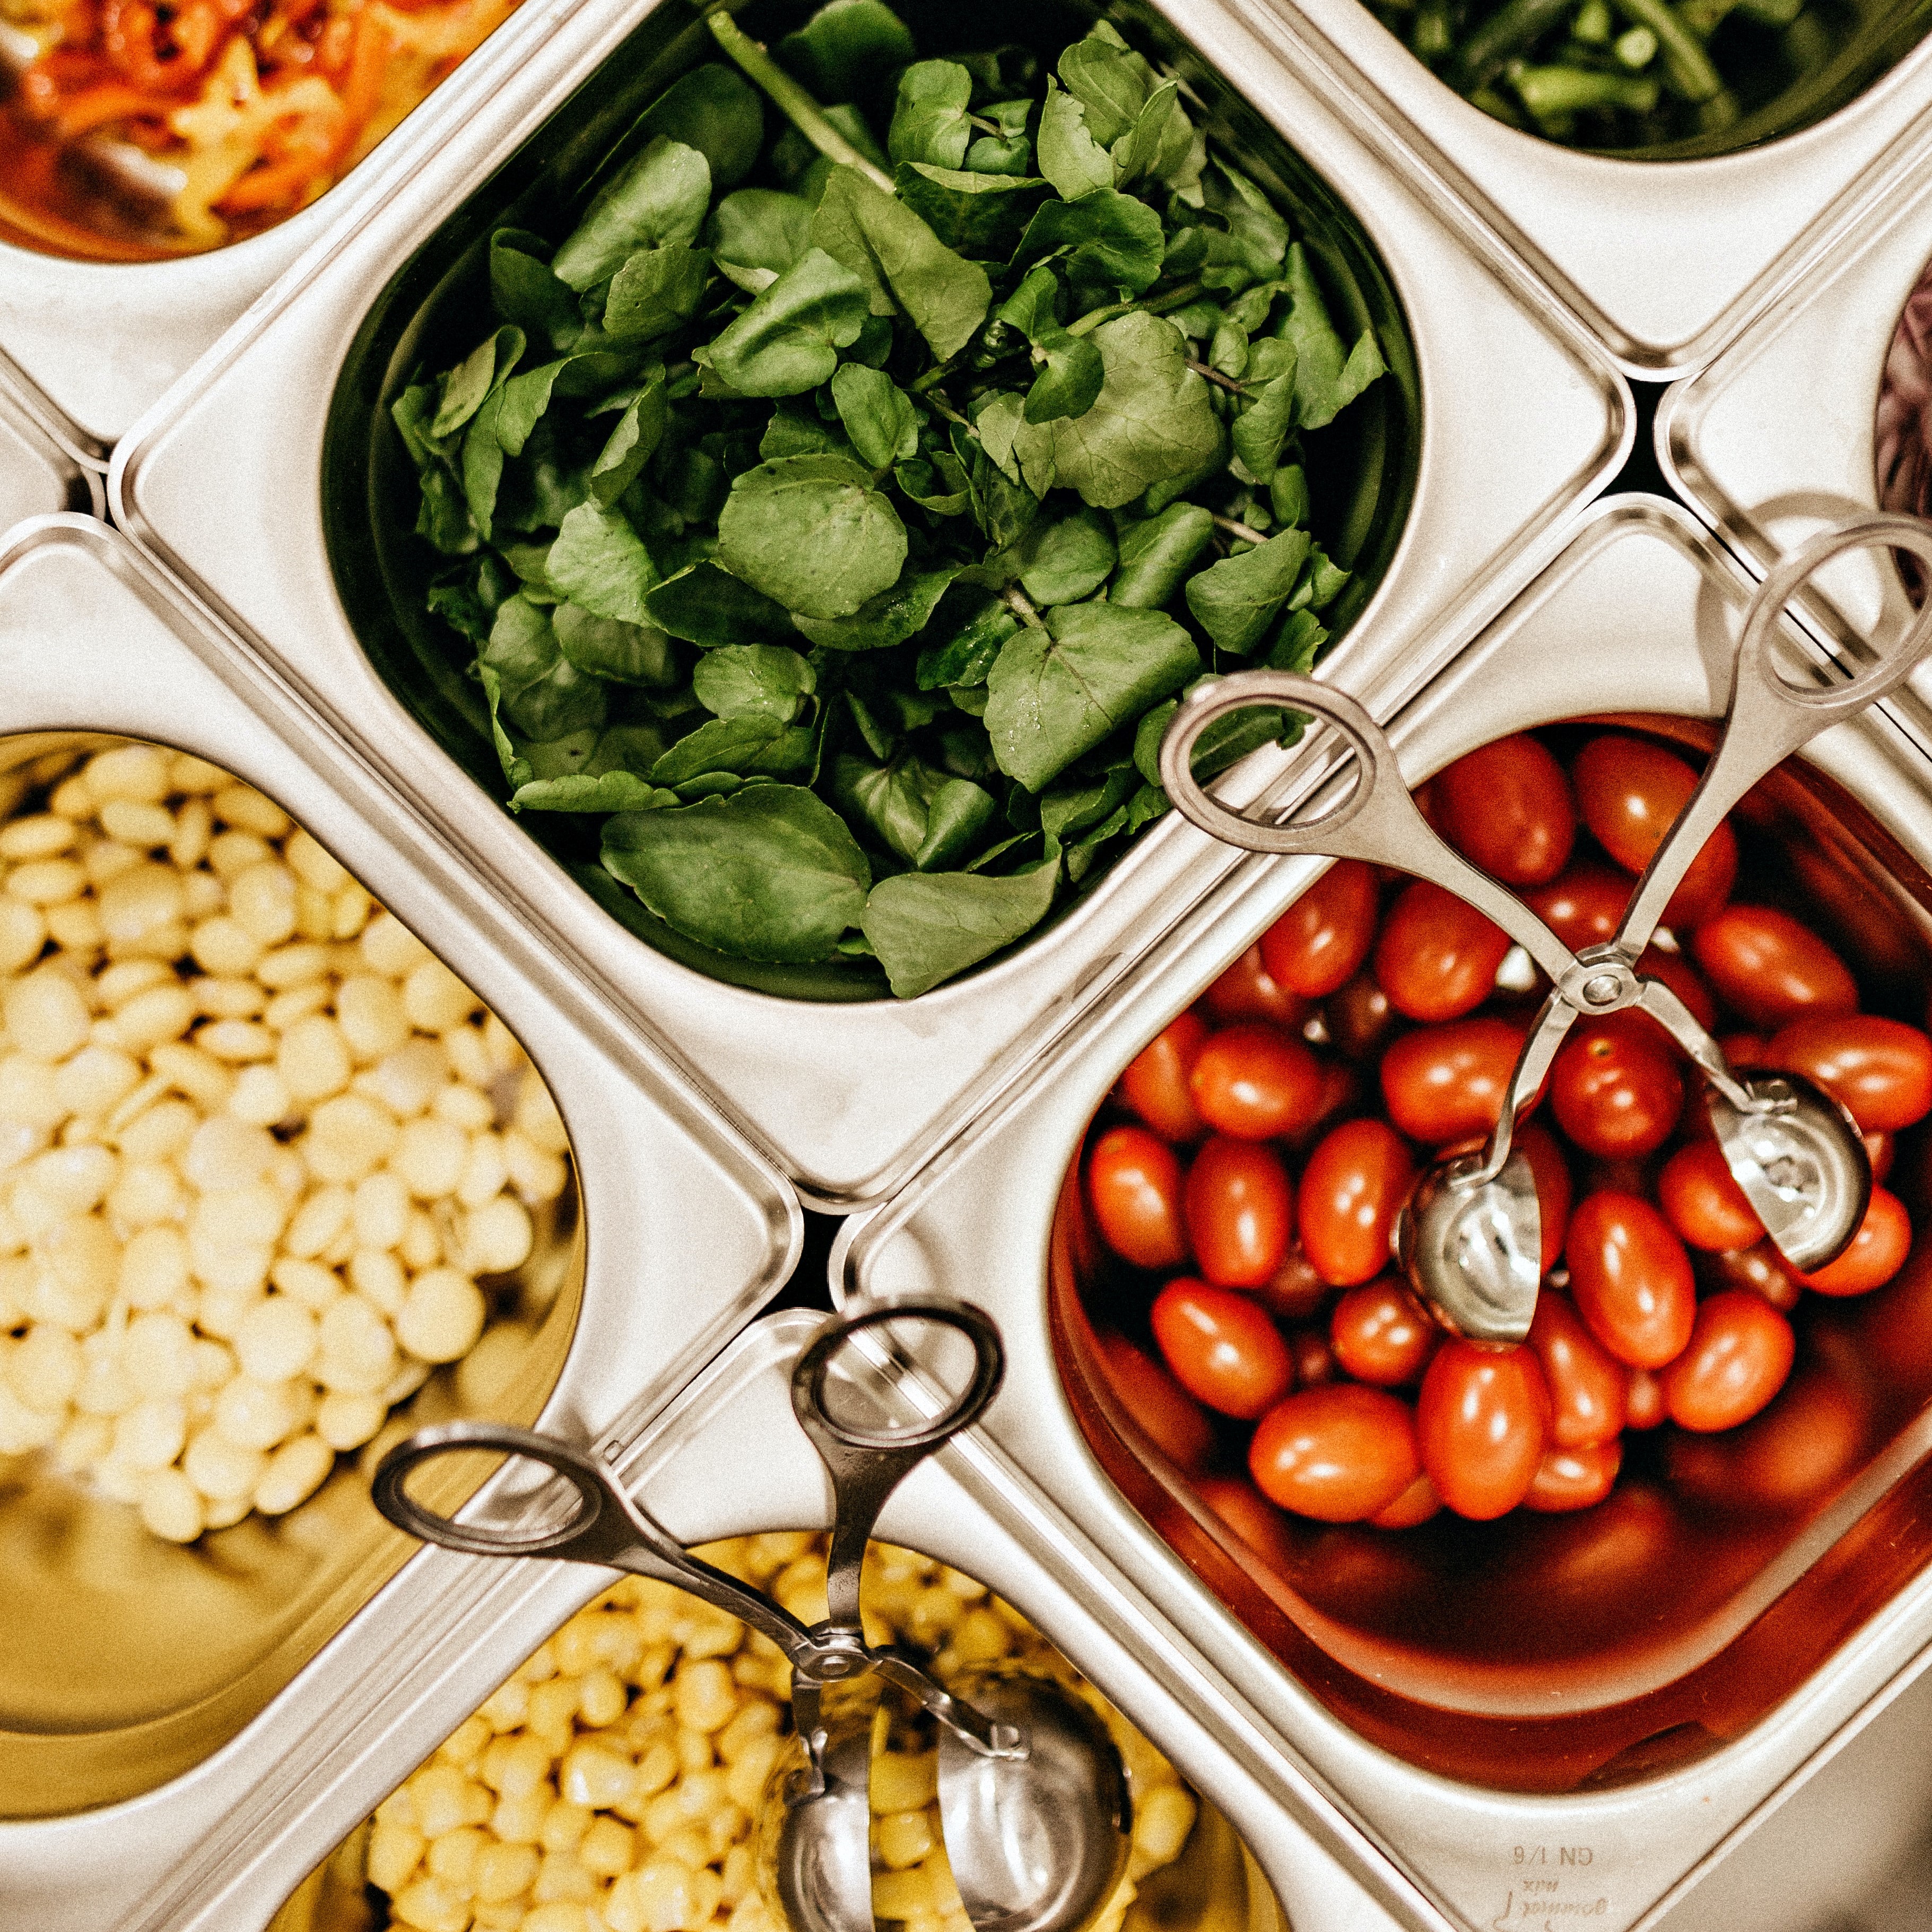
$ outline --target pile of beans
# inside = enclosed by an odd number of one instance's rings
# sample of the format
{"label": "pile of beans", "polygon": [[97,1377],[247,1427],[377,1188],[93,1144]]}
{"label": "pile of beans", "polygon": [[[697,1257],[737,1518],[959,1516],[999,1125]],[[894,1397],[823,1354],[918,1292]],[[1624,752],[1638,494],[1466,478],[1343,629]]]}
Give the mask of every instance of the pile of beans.
{"label": "pile of beans", "polygon": [[[342,1890],[356,1895],[364,1878],[386,1895],[381,1923],[445,1932],[782,1932],[758,1888],[756,1844],[761,1799],[789,1740],[790,1666],[770,1640],[666,1583],[627,1579],[566,1624],[378,1810],[365,1841],[344,1847]],[[933,1652],[940,1674],[1013,1660],[1080,1688],[1106,1721],[1128,1769],[1135,1817],[1129,1873],[1093,1932],[1117,1932],[1141,1878],[1178,1858],[1196,1821],[1196,1801],[1162,1756],[1080,1679],[1024,1618],[974,1580],[916,1553],[876,1544],[868,1550],[865,1583],[867,1636],[875,1644],[907,1640]],[[899,1731],[872,1764],[874,1912],[910,1932],[968,1932],[940,1841],[930,1740]],[[808,1624],[825,1616],[824,1538],[782,1532],[734,1540],[697,1553],[773,1594]],[[313,1881],[327,1923],[326,1872]]]}
{"label": "pile of beans", "polygon": [[467,988],[272,802],[208,763],[145,744],[119,743],[83,758],[56,752],[0,784],[0,1454],[45,1450],[174,1541],[300,1503],[432,1372],[476,1349],[490,1310],[476,1278],[502,1276],[532,1256],[532,1215],[566,1188],[567,1139],[554,1105],[512,1036]]}
{"label": "pile of beans", "polygon": [[[1634,1011],[1575,1024],[1518,1143],[1534,1171],[1541,1208],[1544,1284],[1528,1340],[1501,1347],[1444,1336],[1392,1268],[1391,1229],[1421,1165],[1480,1142],[1493,1123],[1543,985],[1526,956],[1480,914],[1438,887],[1346,860],[1332,866],[1247,956],[1135,1059],[1116,1090],[1123,1120],[1092,1138],[1086,1197],[1105,1243],[1135,1271],[1088,1294],[1118,1394],[1150,1437],[1250,1541],[1266,1546],[1274,1504],[1310,1519],[1406,1528],[1447,1508],[1472,1519],[1587,1508],[1611,1492],[1628,1430],[1726,1431],[1760,1412],[1780,1390],[1795,1358],[1792,1313],[1805,1295],[1861,1295],[1900,1270],[1912,1241],[1908,1210],[1886,1186],[1898,1135],[1932,1109],[1932,1041],[1916,1027],[1859,1010],[1859,987],[1829,944],[1782,909],[1734,900],[1739,848],[1726,823],[1692,864],[1640,970],[1666,982],[1720,1041],[1733,1066],[1804,1073],[1843,1102],[1866,1138],[1876,1182],[1864,1222],[1844,1256],[1811,1276],[1796,1274],[1773,1248],[1713,1141],[1696,1070],[1654,1021]],[[1418,797],[1436,830],[1474,863],[1521,894],[1573,950],[1612,938],[1632,885],[1696,782],[1692,764],[1663,745],[1624,732],[1504,739],[1448,767]],[[1251,1480],[1210,1474],[1239,1441]]]}

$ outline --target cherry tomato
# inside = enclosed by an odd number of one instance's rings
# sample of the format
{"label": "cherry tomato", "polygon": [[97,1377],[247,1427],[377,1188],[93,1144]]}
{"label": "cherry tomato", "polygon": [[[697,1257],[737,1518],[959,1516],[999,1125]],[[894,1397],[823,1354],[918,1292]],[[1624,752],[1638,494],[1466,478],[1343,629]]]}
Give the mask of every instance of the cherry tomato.
{"label": "cherry tomato", "polygon": [[1688,1434],[1672,1444],[1669,1466],[1673,1480],[1695,1484],[1699,1451],[1712,1456],[1718,1478],[1713,1498],[1733,1509],[1742,1502],[1780,1510],[1819,1500],[1835,1488],[1856,1465],[1868,1434],[1870,1419],[1868,1401],[1844,1372],[1828,1362],[1813,1364],[1793,1376],[1778,1401],[1735,1433],[1701,1438]]}
{"label": "cherry tomato", "polygon": [[1696,1310],[1694,1275],[1683,1245],[1663,1216],[1648,1202],[1634,1194],[1605,1189],[1586,1196],[1573,1211],[1565,1246],[1574,1305],[1598,1340],[1618,1360],[1634,1366],[1660,1369],[1680,1354],[1690,1338]]}
{"label": "cherry tomato", "polygon": [[1700,1285],[1708,1294],[1735,1288],[1756,1294],[1775,1310],[1788,1314],[1802,1298],[1804,1280],[1795,1274],[1767,1238],[1750,1246],[1704,1255],[1699,1270]]}
{"label": "cherry tomato", "polygon": [[1332,1129],[1314,1148],[1301,1175],[1298,1196],[1298,1221],[1302,1250],[1327,1282],[1349,1287],[1372,1280],[1388,1264],[1394,1220],[1413,1184],[1416,1169],[1406,1145],[1394,1130],[1378,1120],[1361,1118]]}
{"label": "cherry tomato", "polygon": [[1875,1186],[1864,1219],[1849,1246],[1836,1259],[1815,1273],[1802,1276],[1805,1286],[1828,1296],[1848,1297],[1864,1294],[1888,1282],[1902,1267],[1911,1247],[1912,1229],[1909,1214],[1897,1196]]}
{"label": "cherry tomato", "polygon": [[1255,1298],[1280,1320],[1292,1322],[1306,1319],[1324,1306],[1332,1291],[1329,1285],[1297,1243],[1291,1243],[1278,1266],[1268,1278],[1253,1291]]}
{"label": "cherry tomato", "polygon": [[1293,1364],[1287,1346],[1269,1316],[1249,1298],[1184,1276],[1171,1282],[1155,1300],[1150,1315],[1154,1335],[1168,1368],[1186,1393],[1220,1412],[1247,1420],[1258,1417],[1286,1394],[1293,1382]]}
{"label": "cherry tomato", "polygon": [[1557,760],[1538,740],[1519,734],[1484,746],[1448,766],[1432,782],[1438,830],[1452,845],[1490,876],[1510,884],[1540,884],[1553,878],[1568,861],[1577,819],[1569,782]]}
{"label": "cherry tomato", "polygon": [[1149,1127],[1170,1142],[1186,1142],[1200,1138],[1208,1126],[1195,1106],[1188,1084],[1191,1068],[1210,1032],[1205,1021],[1190,1010],[1180,1014],[1128,1065],[1119,1082],[1122,1098]]}
{"label": "cherry tomato", "polygon": [[1215,1130],[1241,1138],[1259,1141],[1278,1137],[1314,1113],[1322,1098],[1324,1083],[1322,1065],[1310,1047],[1294,1035],[1264,1022],[1232,1024],[1211,1035],[1197,1052],[1189,1077],[1189,1091],[1200,1114]]}
{"label": "cherry tomato", "polygon": [[1550,1440],[1558,1448],[1572,1449],[1612,1441],[1623,1428],[1628,1405],[1628,1371],[1601,1347],[1568,1298],[1553,1289],[1541,1292],[1528,1339],[1542,1369],[1550,1401]]}
{"label": "cherry tomato", "polygon": [[1895,1136],[1887,1132],[1866,1131],[1862,1136],[1867,1152],[1874,1185],[1884,1185],[1890,1173],[1896,1154]]}
{"label": "cherry tomato", "polygon": [[1700,975],[1682,954],[1667,952],[1653,945],[1640,955],[1635,968],[1640,975],[1658,980],[1676,994],[1702,1028],[1710,1032],[1718,1026],[1719,1015],[1716,1001]]}
{"label": "cherry tomato", "polygon": [[1338,1368],[1326,1327],[1304,1327],[1291,1331],[1287,1338],[1294,1364],[1297,1388],[1313,1388],[1335,1382]]}
{"label": "cherry tomato", "polygon": [[1360,974],[1329,998],[1324,1006],[1324,1019],[1334,1049],[1353,1061],[1375,1058],[1400,1021],[1387,996],[1370,974]]}
{"label": "cherry tomato", "polygon": [[1538,1199],[1541,1237],[1540,1270],[1546,1275],[1561,1257],[1570,1215],[1573,1190],[1569,1168],[1555,1138],[1539,1124],[1532,1122],[1518,1128],[1513,1143],[1527,1160],[1534,1178]]}
{"label": "cherry tomato", "polygon": [[1387,1111],[1398,1130],[1411,1138],[1436,1145],[1492,1127],[1500,1109],[1524,1036],[1522,1028],[1497,1018],[1476,1017],[1415,1031],[1396,1040],[1383,1055],[1380,1078]]}
{"label": "cherry tomato", "polygon": [[1095,1144],[1088,1166],[1088,1192],[1094,1216],[1109,1247],[1133,1266],[1149,1269],[1170,1268],[1184,1263],[1188,1253],[1181,1215],[1181,1184],[1178,1161],[1166,1143],[1143,1128],[1126,1126],[1111,1129]]}
{"label": "cherry tomato", "polygon": [[1647,1430],[1660,1426],[1667,1415],[1660,1382],[1657,1376],[1645,1369],[1629,1370],[1626,1390],[1625,1426],[1627,1430]]}
{"label": "cherry tomato", "polygon": [[1250,1482],[1241,1478],[1202,1477],[1194,1480],[1194,1493],[1248,1548],[1278,1570],[1291,1568],[1294,1555],[1285,1519]]}
{"label": "cherry tomato", "polygon": [[1547,1442],[1549,1397],[1534,1352],[1525,1345],[1498,1346],[1452,1340],[1438,1349],[1424,1376],[1415,1425],[1423,1466],[1444,1505],[1460,1515],[1481,1521],[1501,1516],[1523,1499],[1541,1462]]}
{"label": "cherry tomato", "polygon": [[1694,1141],[1673,1154],[1661,1171],[1658,1185],[1659,1202],[1671,1226],[1685,1243],[1700,1250],[1717,1251],[1749,1248],[1764,1238],[1763,1225],[1731,1173],[1723,1153],[1714,1139]]}
{"label": "cherry tomato", "polygon": [[1390,1504],[1368,1520],[1377,1528],[1398,1529],[1414,1527],[1439,1514],[1442,1504],[1426,1474],[1420,1474]]}
{"label": "cherry tomato", "polygon": [[1557,1121],[1570,1138],[1585,1151],[1607,1158],[1641,1158],[1662,1144],[1674,1129],[1682,1108],[1684,1088],[1669,1039],[1647,1016],[1631,1010],[1580,1022],[1558,1052],[1551,1070],[1549,1099]]}
{"label": "cherry tomato", "polygon": [[1769,1043],[1767,1064],[1810,1078],[1841,1102],[1863,1131],[1894,1132],[1913,1124],[1932,1108],[1932,1040],[1917,1029],[1878,1016],[1801,1018],[1780,1028]]}
{"label": "cherry tomato", "polygon": [[1627,908],[1632,886],[1629,878],[1595,861],[1577,860],[1549,884],[1522,895],[1526,902],[1573,952],[1613,938]]}
{"label": "cherry tomato", "polygon": [[1286,1169],[1272,1150],[1258,1143],[1216,1135],[1203,1144],[1186,1176],[1183,1197],[1186,1227],[1202,1272],[1209,1281],[1223,1287],[1257,1288],[1272,1276],[1286,1252],[1292,1223],[1293,1192]]}
{"label": "cherry tomato", "polygon": [[1259,943],[1265,970],[1282,986],[1308,999],[1322,999],[1335,992],[1358,972],[1376,935],[1378,891],[1374,871],[1362,861],[1345,859],[1336,861],[1273,926]]}
{"label": "cherry tomato", "polygon": [[1349,1290],[1337,1304],[1330,1320],[1330,1342],[1339,1366],[1360,1382],[1381,1387],[1396,1387],[1418,1379],[1442,1334],[1406,1288],[1391,1276]]}
{"label": "cherry tomato", "polygon": [[1250,947],[1208,987],[1202,1000],[1211,1018],[1222,1024],[1245,1019],[1268,1020],[1290,1028],[1299,1028],[1308,1016],[1309,1003],[1275,980],[1265,967],[1258,944]]}
{"label": "cherry tomato", "polygon": [[1770,1040],[1765,1034],[1738,1030],[1720,1035],[1719,1045],[1733,1070],[1748,1070],[1766,1066]]}
{"label": "cherry tomato", "polygon": [[1454,1019],[1474,1010],[1494,989],[1496,973],[1511,943],[1506,934],[1468,903],[1430,881],[1418,879],[1400,894],[1383,922],[1373,955],[1374,975],[1397,1010],[1424,1023]]}
{"label": "cherry tomato", "polygon": [[1264,1495],[1286,1509],[1323,1522],[1352,1522],[1375,1516],[1403,1494],[1420,1472],[1413,1418],[1407,1406],[1385,1391],[1343,1382],[1300,1391],[1283,1400],[1264,1417],[1256,1430],[1250,1450],[1250,1470]]}
{"label": "cherry tomato", "polygon": [[1855,1012],[1858,1002],[1858,989],[1846,967],[1825,941],[1796,920],[1774,908],[1732,904],[1695,932],[1691,943],[1696,960],[1718,994],[1754,1027],[1771,1030],[1802,1016],[1840,1017]]}
{"label": "cherry tomato", "polygon": [[1196,1402],[1164,1368],[1119,1334],[1105,1331],[1098,1338],[1114,1394],[1133,1420],[1169,1460],[1185,1471],[1203,1468],[1214,1448],[1212,1425]]}
{"label": "cherry tomato", "polygon": [[[1642,872],[1696,788],[1698,775],[1684,760],[1662,746],[1621,734],[1608,734],[1586,743],[1572,765],[1571,775],[1583,821],[1614,861],[1631,873]],[[1666,908],[1664,922],[1669,926],[1695,926],[1718,912],[1728,898],[1738,862],[1736,837],[1728,824],[1720,824],[1691,864]]]}
{"label": "cherry tomato", "polygon": [[1658,1376],[1670,1418],[1681,1427],[1704,1434],[1733,1428],[1758,1413],[1784,1384],[1792,1364],[1796,1344],[1790,1322],[1759,1296],[1745,1289],[1730,1289],[1712,1296],[1700,1304],[1689,1345]]}
{"label": "cherry tomato", "polygon": [[1590,1508],[1609,1496],[1621,1467],[1622,1443],[1612,1440],[1569,1448],[1554,1447],[1546,1451],[1523,1499],[1526,1508],[1542,1513],[1558,1513]]}

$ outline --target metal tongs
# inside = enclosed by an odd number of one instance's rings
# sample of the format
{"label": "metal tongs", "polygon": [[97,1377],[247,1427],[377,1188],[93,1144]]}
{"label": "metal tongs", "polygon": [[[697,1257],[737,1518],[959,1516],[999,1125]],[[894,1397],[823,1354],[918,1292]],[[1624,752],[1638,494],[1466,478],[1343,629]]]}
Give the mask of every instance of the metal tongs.
{"label": "metal tongs", "polygon": [[[1513,1141],[1518,1120],[1536,1100],[1562,1042],[1577,1018],[1640,1008],[1660,1024],[1706,1076],[1712,1124],[1730,1171],[1782,1255],[1801,1272],[1815,1272],[1845,1250],[1863,1220],[1872,1182],[1868,1151],[1848,1112],[1812,1082],[1792,1074],[1739,1076],[1673,992],[1636,970],[1672,894],[1718,824],[1760,779],[1826,728],[1855,716],[1902,684],[1932,640],[1932,604],[1854,676],[1839,684],[1795,686],[1775,667],[1770,642],[1789,602],[1821,565],[1848,550],[1880,546],[1906,551],[1932,566],[1932,525],[1904,516],[1874,514],[1823,532],[1778,563],[1752,598],[1738,643],[1724,733],[1698,785],[1636,884],[1616,934],[1610,941],[1574,952],[1520,899],[1462,857],[1430,827],[1412,800],[1388,736],[1354,699],[1308,676],[1265,670],[1232,674],[1184,700],[1160,746],[1160,778],[1178,811],[1222,841],[1254,851],[1358,858],[1426,878],[1463,898],[1525,948],[1552,985],[1520,1054],[1496,1126],[1482,1151],[1437,1160],[1420,1175],[1396,1226],[1396,1258],[1423,1302],[1450,1331],[1484,1341],[1519,1341],[1528,1333],[1540,1285],[1540,1215],[1532,1172]],[[1330,724],[1354,752],[1357,779],[1347,798],[1310,821],[1268,824],[1244,818],[1211,799],[1192,777],[1190,755],[1203,730],[1228,713],[1260,703],[1291,706]]]}
{"label": "metal tongs", "polygon": [[[1128,1852],[1125,1772],[1102,1724],[1087,1706],[1048,1679],[1007,1676],[974,1679],[974,1702],[952,1694],[907,1655],[865,1641],[860,1598],[862,1560],[870,1534],[889,1496],[919,1462],[978,1417],[1001,1384],[1005,1359],[997,1328],[980,1309],[932,1294],[905,1301],[856,1304],[828,1321],[800,1354],[790,1379],[793,1410],[832,1477],[836,1514],[828,1560],[826,1621],[808,1628],[766,1594],[692,1556],[627,1492],[610,1464],[562,1438],[500,1424],[461,1420],[422,1429],[383,1456],[372,1483],[375,1504],[393,1523],[422,1540],[472,1555],[577,1561],[670,1582],[736,1617],[776,1643],[792,1666],[794,1714],[807,1759],[804,1774],[774,1778],[778,1828],[761,1833],[771,1900],[801,1932],[872,1932],[868,1724],[828,1708],[826,1692],[872,1672],[909,1693],[940,1726],[938,1784],[942,1832],[962,1900],[980,1932],[1078,1932],[1116,1889]],[[558,1521],[549,1484],[526,1499],[525,1520],[507,1526],[453,1520],[424,1507],[408,1493],[407,1479],[428,1460],[477,1449],[530,1460],[561,1477],[574,1493],[569,1514]]]}

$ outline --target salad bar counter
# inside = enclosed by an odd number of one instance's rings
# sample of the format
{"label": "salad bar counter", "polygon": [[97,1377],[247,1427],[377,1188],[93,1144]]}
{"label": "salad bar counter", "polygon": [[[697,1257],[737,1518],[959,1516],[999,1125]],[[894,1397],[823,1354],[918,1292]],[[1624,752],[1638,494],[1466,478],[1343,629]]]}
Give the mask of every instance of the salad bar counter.
{"label": "salad bar counter", "polygon": [[78,1932],[1458,1932],[1588,1923],[1610,1932],[1892,1932],[1932,1900],[1922,1672],[1932,1656],[1932,708],[1926,615],[1932,92],[1923,8],[1768,0],[1292,0],[808,1],[42,5],[0,4],[0,1922]]}

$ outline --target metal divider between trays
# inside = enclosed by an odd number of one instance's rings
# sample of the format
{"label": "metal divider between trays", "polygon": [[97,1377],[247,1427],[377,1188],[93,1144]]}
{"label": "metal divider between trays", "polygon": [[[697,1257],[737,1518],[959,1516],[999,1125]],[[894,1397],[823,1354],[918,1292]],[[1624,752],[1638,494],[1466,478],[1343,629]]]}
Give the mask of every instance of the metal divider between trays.
{"label": "metal divider between trays", "polygon": [[[891,1205],[849,1223],[832,1258],[836,1292],[881,1296],[936,1291],[978,1299],[1004,1322],[1013,1396],[988,1420],[988,1433],[1062,1517],[1080,1526],[1084,1552],[1165,1618],[1226,1686],[1246,1722],[1270,1737],[1270,1762],[1320,1788],[1450,1924],[1486,1928],[1504,1902],[1512,1847],[1530,1840],[1591,1847],[1606,1902],[1587,1922],[1618,1932],[1655,1927],[1704,1874],[1932,1662],[1932,1573],[1919,1573],[1780,1703],[1712,1756],[1648,1780],[1562,1798],[1497,1792],[1418,1770],[1368,1744],[1289,1676],[1112,1486],[1076,1424],[1046,1328],[1045,1258],[1064,1172],[1119,1068],[1268,926],[1312,880],[1322,861],[1281,861],[1226,903],[1220,928],[1200,917],[1060,1049],[1042,1060],[1029,1091],[945,1150]],[[1722,710],[1729,682],[1728,646],[1720,636],[1686,650],[1694,628],[1735,628],[1751,586],[1736,563],[1675,504],[1628,496],[1598,506],[1564,554],[1390,727],[1396,744],[1420,776],[1500,733],[1570,716],[1639,710],[1708,716]],[[1919,864],[1932,859],[1932,764],[1892,719],[1876,711],[1817,740],[1805,756],[1878,816]],[[1412,1907],[1407,1923],[1442,1922]]]}
{"label": "metal divider between trays", "polygon": [[[377,292],[492,168],[508,158],[654,7],[635,2],[624,10],[572,20],[422,164],[336,229],[117,450],[109,487],[117,519],[244,650],[265,662],[406,796],[426,838],[488,878],[490,892],[638,1024],[815,1203],[842,1212],[886,1196],[930,1147],[980,1114],[1174,916],[1171,910],[1240,864],[1179,824],[1155,828],[1087,900],[1013,958],[912,1002],[812,1008],[728,986],[678,966],[624,933],[442,755],[376,677],[344,619],[328,568],[313,493],[327,398],[288,371],[334,369]],[[1354,206],[1400,285],[1424,362],[1427,410],[1414,508],[1383,588],[1329,663],[1356,688],[1404,695],[1558,547],[1573,518],[1620,465],[1634,433],[1627,387],[1606,358],[1475,230],[1445,232],[1436,209],[1343,130],[1330,102],[1276,61],[1232,5],[1161,1],[1160,14],[1222,69]],[[1232,782],[1238,788],[1270,783],[1276,770],[1264,759]]]}
{"label": "metal divider between trays", "polygon": [[[32,519],[0,544],[0,733],[82,732],[160,740],[203,755],[273,796],[471,985],[524,1042],[572,1133],[583,1210],[581,1295],[560,1366],[540,1410],[554,1426],[622,1442],[685,1386],[785,1279],[798,1255],[802,1226],[794,1196],[694,1096],[666,1077],[586,999],[479,910],[466,879],[435,864],[383,792],[262,674],[208,636],[166,583],[112,532],[80,517]],[[93,1810],[0,1824],[0,1894],[51,1931],[118,1924],[278,1766],[299,1780],[290,1752],[352,1706],[365,1660],[393,1642],[434,1646],[446,1622],[502,1582],[460,1570],[440,1556],[415,1558],[349,1616],[318,1652],[312,1641],[261,1714],[208,1755],[143,1793]]]}

